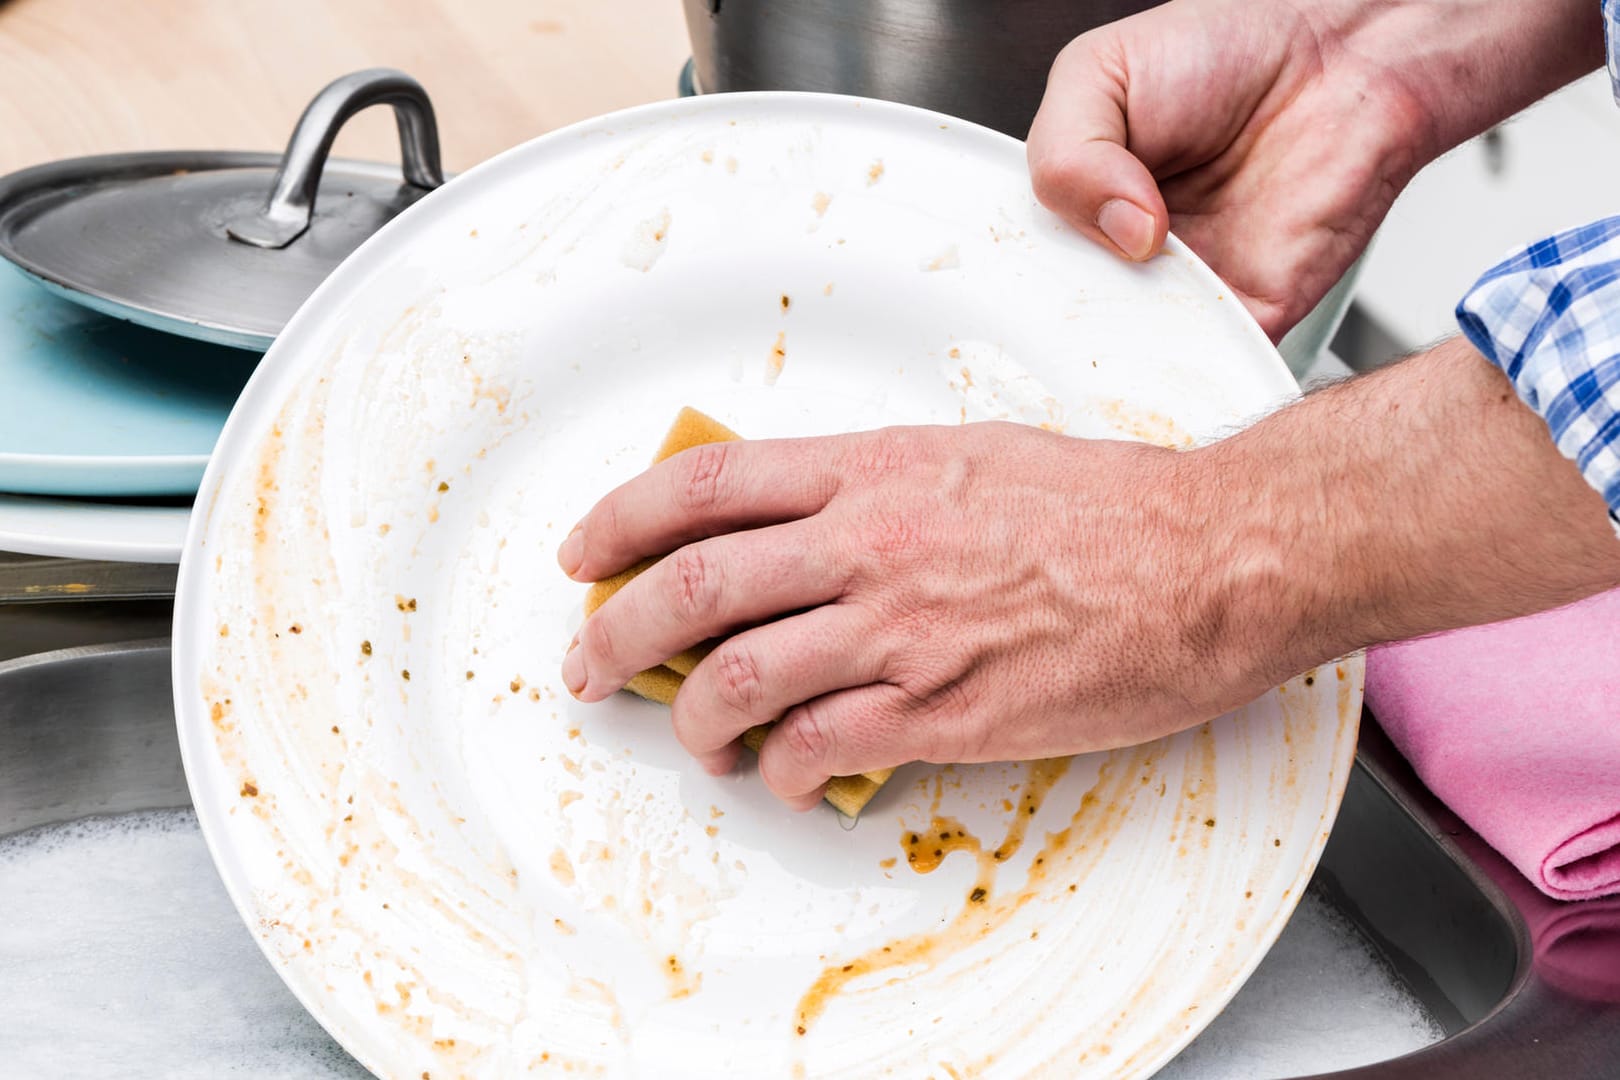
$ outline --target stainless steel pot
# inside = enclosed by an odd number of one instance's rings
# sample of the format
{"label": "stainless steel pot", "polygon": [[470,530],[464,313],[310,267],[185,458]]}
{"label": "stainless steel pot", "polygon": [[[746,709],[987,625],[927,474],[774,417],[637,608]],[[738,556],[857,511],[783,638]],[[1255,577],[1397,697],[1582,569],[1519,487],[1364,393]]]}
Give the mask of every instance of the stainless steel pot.
{"label": "stainless steel pot", "polygon": [[760,90],[804,90],[855,94],[912,104],[959,116],[1023,138],[1038,107],[1052,60],[1066,43],[1091,28],[1156,5],[1155,0],[735,0],[683,0],[693,49],[695,89],[701,92]]}

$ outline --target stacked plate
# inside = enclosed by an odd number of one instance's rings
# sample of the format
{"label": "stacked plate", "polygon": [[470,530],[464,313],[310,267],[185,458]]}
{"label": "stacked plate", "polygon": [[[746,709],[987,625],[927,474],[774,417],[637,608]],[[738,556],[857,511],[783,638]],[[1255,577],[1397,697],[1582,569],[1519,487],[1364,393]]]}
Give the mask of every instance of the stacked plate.
{"label": "stacked plate", "polygon": [[[0,254],[21,272],[0,271],[0,551],[125,561],[178,562],[192,502],[220,428],[263,353],[286,320],[335,266],[381,225],[442,181],[432,107],[419,83],[396,71],[378,69],[345,76],[323,90],[304,113],[284,155],[221,152],[177,152],[109,155],[51,163],[0,178]],[[400,122],[403,167],[326,160],[336,129],[357,110],[378,102],[393,105]]]}
{"label": "stacked plate", "polygon": [[0,270],[0,391],[5,402],[6,422],[0,425],[0,549],[35,554],[157,562],[177,562],[192,499],[219,429],[258,358],[257,354],[184,339],[124,323],[52,294],[19,274]]}

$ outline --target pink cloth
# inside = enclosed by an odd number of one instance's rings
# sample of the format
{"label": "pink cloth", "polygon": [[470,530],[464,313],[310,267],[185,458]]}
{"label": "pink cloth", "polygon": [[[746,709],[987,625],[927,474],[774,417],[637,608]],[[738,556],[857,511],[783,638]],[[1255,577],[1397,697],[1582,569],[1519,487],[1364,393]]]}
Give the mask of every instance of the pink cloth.
{"label": "pink cloth", "polygon": [[1545,893],[1560,900],[1587,899],[1620,892],[1620,589],[1551,612],[1375,649],[1367,657],[1366,697],[1379,722],[1433,792]]}

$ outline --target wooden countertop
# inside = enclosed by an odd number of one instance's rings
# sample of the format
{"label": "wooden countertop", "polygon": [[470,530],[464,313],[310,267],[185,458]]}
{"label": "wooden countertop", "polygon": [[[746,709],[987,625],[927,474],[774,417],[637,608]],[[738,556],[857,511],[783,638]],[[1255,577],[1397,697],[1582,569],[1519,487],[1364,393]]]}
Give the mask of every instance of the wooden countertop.
{"label": "wooden countertop", "polygon": [[[280,151],[305,104],[328,80],[370,66],[397,66],[422,81],[436,106],[446,169],[459,172],[499,151],[563,124],[626,106],[675,96],[678,73],[689,52],[680,0],[27,0],[0,0],[0,174],[55,158],[129,150],[207,148]],[[390,109],[370,109],[349,121],[334,152],[364,159],[398,160],[398,145]]]}

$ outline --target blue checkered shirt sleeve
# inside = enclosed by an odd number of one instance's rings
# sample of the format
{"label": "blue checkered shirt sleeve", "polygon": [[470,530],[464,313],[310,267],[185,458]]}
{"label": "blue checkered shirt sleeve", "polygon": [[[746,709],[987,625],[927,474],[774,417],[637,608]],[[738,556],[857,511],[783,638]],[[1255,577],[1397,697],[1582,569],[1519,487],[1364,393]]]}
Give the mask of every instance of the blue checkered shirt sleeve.
{"label": "blue checkered shirt sleeve", "polygon": [[1560,451],[1577,465],[1589,483],[1603,495],[1612,513],[1620,509],[1620,217],[1612,217],[1538,241],[1487,271],[1457,306],[1457,320],[1468,339],[1513,382],[1519,397],[1545,420]]}
{"label": "blue checkered shirt sleeve", "polygon": [[[1560,451],[1578,466],[1586,480],[1604,497],[1620,532],[1620,217],[1612,217],[1539,240],[1488,270],[1460,301],[1456,313],[1461,330],[1483,355],[1502,369],[1514,385],[1519,397],[1545,420]],[[1620,0],[1601,0],[1610,77],[1616,100],[1620,103]]]}

